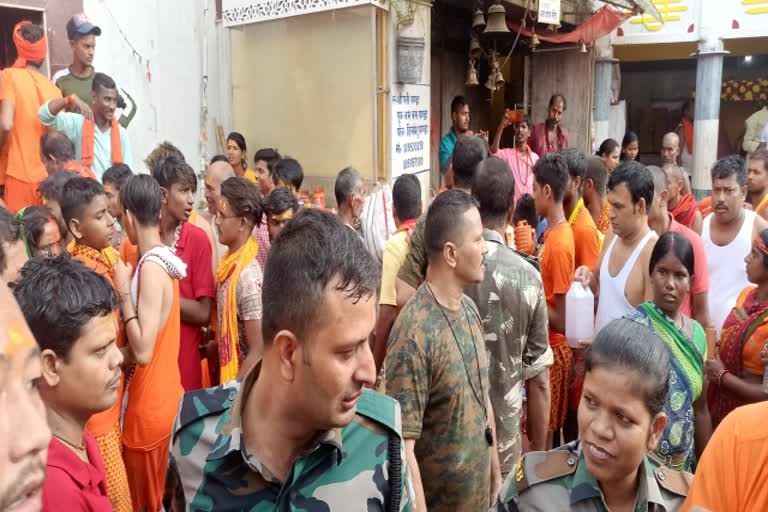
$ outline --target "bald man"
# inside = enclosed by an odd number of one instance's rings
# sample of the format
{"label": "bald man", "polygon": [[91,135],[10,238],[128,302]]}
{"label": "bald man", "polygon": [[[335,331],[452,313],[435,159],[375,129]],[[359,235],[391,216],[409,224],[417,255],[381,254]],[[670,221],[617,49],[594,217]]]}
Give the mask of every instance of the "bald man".
{"label": "bald man", "polygon": [[42,374],[38,348],[16,302],[7,286],[3,285],[0,289],[0,510],[22,510],[39,511],[42,505],[42,490],[46,469],[47,451],[51,436],[46,420],[45,408],[36,385]]}
{"label": "bald man", "polygon": [[[661,162],[662,166],[669,163],[679,165],[681,152],[680,147],[680,139],[676,132],[670,132],[665,134],[662,140],[661,157]],[[682,185],[681,194],[690,194],[691,192],[689,175],[686,169],[681,168],[686,177],[685,181]]]}
{"label": "bald man", "polygon": [[697,208],[697,203],[694,197],[691,193],[683,193],[684,188],[688,180],[687,176],[681,167],[673,163],[665,163],[662,168],[667,179],[668,187],[667,191],[668,193],[667,204],[669,211],[677,222],[692,230],[700,235],[703,221],[702,215]]}

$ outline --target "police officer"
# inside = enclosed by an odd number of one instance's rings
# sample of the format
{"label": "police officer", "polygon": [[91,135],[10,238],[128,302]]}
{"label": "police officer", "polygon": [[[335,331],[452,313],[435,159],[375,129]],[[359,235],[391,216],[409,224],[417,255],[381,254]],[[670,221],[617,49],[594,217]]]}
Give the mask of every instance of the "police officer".
{"label": "police officer", "polygon": [[639,512],[677,511],[682,507],[693,475],[674,471],[664,466],[651,455],[666,425],[666,417],[662,410],[667,397],[670,355],[666,345],[649,329],[633,320],[619,319],[612,322],[600,331],[586,357],[586,373],[583,393],[578,412],[580,439],[549,452],[534,452],[527,454],[505,481],[495,511],[587,511],[632,510]]}
{"label": "police officer", "polygon": [[400,409],[396,400],[363,388],[374,384],[376,375],[368,338],[374,326],[379,271],[356,233],[346,228],[334,214],[305,208],[287,224],[271,248],[264,275],[262,328],[264,343],[263,358],[240,380],[214,388],[188,393],[183,399],[174,428],[164,503],[167,510],[195,510],[410,511],[412,501],[400,430]]}

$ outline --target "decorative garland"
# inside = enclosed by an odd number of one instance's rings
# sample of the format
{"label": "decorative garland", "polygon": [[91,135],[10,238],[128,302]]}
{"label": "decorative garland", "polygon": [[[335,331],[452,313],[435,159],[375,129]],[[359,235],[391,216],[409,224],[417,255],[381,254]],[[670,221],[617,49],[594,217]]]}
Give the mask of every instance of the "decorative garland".
{"label": "decorative garland", "polygon": [[731,102],[748,102],[764,100],[768,99],[768,79],[756,79],[752,80],[727,80],[722,82],[721,96],[721,100]]}

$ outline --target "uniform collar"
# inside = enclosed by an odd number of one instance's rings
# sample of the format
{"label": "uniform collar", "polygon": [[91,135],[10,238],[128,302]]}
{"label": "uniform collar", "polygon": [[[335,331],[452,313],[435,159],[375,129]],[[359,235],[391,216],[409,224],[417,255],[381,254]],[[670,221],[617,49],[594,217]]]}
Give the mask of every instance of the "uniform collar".
{"label": "uniform collar", "polygon": [[[241,427],[242,413],[248,397],[260,373],[261,361],[258,361],[241,381],[237,381],[234,387],[230,388],[230,395],[231,405],[228,412],[229,417],[224,424],[211,452],[207,456],[206,461],[212,461],[221,459],[236,451],[241,452],[244,459],[253,465],[265,478],[270,479],[270,476],[261,463],[252,455],[247,453]],[[341,427],[327,431],[321,434],[315,444],[302,455],[306,455],[313,452],[324,445],[329,445],[337,454],[336,459],[340,465],[343,457],[342,444],[343,433]]]}
{"label": "uniform collar", "polygon": [[505,246],[505,241],[503,237],[497,231],[484,228],[483,231],[483,238],[488,242],[492,242],[500,244]]}

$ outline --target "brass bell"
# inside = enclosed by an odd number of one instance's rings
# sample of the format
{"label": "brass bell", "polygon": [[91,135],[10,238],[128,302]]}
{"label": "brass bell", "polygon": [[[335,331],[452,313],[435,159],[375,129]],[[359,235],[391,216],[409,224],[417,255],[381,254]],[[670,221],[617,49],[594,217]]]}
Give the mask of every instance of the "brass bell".
{"label": "brass bell", "polygon": [[484,33],[510,33],[506,23],[505,8],[499,4],[495,4],[488,8],[488,21]]}
{"label": "brass bell", "polygon": [[586,45],[583,41],[581,44],[580,51],[580,53],[584,53],[584,54],[588,53],[588,50]]}
{"label": "brass bell", "polygon": [[478,10],[474,12],[472,22],[472,28],[474,29],[480,27],[484,27],[486,24],[485,18],[482,10],[478,9]]}
{"label": "brass bell", "polygon": [[496,88],[500,88],[504,86],[505,82],[505,81],[502,74],[500,70],[497,69],[494,75],[494,79]]}
{"label": "brass bell", "polygon": [[535,48],[540,45],[540,41],[536,34],[535,35],[535,31],[532,35],[531,40],[531,48]]}
{"label": "brass bell", "polygon": [[495,91],[496,89],[496,85],[494,79],[493,73],[490,73],[486,82],[484,86],[491,91]]}
{"label": "brass bell", "polygon": [[469,56],[473,59],[480,57],[482,53],[482,48],[476,36],[472,36],[470,41],[469,52]]}
{"label": "brass bell", "polygon": [[468,66],[467,77],[465,83],[466,86],[475,86],[479,85],[477,71],[475,67],[475,60],[471,59]]}

